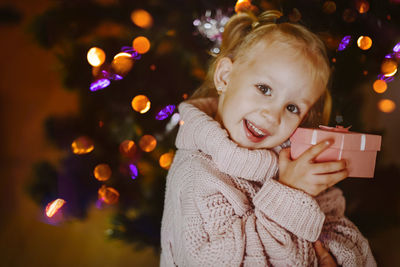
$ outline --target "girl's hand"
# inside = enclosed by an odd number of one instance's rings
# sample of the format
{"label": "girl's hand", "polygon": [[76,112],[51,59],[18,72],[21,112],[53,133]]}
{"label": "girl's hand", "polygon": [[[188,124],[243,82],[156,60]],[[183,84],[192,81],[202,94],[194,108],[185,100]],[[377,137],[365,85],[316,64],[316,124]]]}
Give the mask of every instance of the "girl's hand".
{"label": "girl's hand", "polygon": [[314,246],[316,253],[318,261],[318,266],[323,267],[331,267],[338,266],[336,263],[336,262],[332,255],[323,247],[321,242],[318,239],[314,244]]}
{"label": "girl's hand", "polygon": [[290,155],[290,148],[282,149],[279,155],[279,182],[296,189],[302,190],[312,196],[316,196],[321,192],[334,185],[348,176],[348,172],[346,168],[346,164],[345,160],[317,163],[313,162],[315,158],[332,144],[332,141],[323,141],[311,147],[303,153],[300,157],[295,160],[291,160]]}

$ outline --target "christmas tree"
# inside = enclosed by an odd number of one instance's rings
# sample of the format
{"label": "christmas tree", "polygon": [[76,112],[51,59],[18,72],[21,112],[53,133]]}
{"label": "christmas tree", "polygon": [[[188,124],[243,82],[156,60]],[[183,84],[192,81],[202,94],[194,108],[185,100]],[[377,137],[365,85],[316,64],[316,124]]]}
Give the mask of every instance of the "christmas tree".
{"label": "christmas tree", "polygon": [[[94,203],[100,208],[105,205],[114,205],[116,209],[110,237],[122,239],[137,245],[148,245],[158,248],[164,195],[165,178],[174,153],[174,140],[179,122],[176,106],[190,95],[201,83],[212,55],[218,53],[218,46],[223,26],[229,16],[246,8],[259,12],[269,9],[279,9],[287,16],[289,21],[305,25],[318,34],[326,44],[333,69],[332,89],[333,103],[332,124],[352,125],[352,131],[364,131],[360,113],[364,94],[359,88],[360,83],[372,80],[382,88],[390,85],[400,57],[400,45],[396,45],[395,34],[399,33],[400,15],[400,4],[395,1],[305,1],[222,1],[125,1],[69,1],[61,0],[35,20],[31,28],[33,35],[41,46],[52,51],[57,55],[66,90],[76,90],[79,95],[80,112],[76,117],[50,117],[45,124],[48,139],[67,154],[58,167],[46,162],[39,162],[34,167],[35,178],[29,186],[29,194],[50,214],[60,207],[66,221],[72,217],[84,219],[89,206]],[[362,202],[355,208],[348,207],[348,215],[368,236],[381,228],[399,223],[399,214],[385,212],[386,220],[370,220],[383,212],[378,208],[384,202],[396,203],[394,187],[399,184],[399,171],[397,167],[380,166],[379,160],[374,182],[363,180],[348,180],[340,183],[350,204],[354,199]],[[375,191],[393,192],[374,202],[367,196]],[[390,112],[391,99],[386,99],[389,104],[380,106],[382,112]]]}

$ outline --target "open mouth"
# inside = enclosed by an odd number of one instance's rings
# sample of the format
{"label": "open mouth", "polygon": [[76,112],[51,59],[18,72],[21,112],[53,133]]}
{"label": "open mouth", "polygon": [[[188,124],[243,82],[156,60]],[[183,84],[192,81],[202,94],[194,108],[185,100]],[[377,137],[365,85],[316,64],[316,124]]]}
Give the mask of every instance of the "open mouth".
{"label": "open mouth", "polygon": [[249,140],[253,142],[260,142],[270,135],[268,131],[264,129],[261,129],[248,120],[244,119],[243,122],[243,123],[245,130],[246,135]]}

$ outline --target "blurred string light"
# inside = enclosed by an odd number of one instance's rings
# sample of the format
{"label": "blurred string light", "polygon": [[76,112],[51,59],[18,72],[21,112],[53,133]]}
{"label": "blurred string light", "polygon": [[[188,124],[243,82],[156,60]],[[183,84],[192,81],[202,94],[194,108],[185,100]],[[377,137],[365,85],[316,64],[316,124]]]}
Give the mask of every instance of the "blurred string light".
{"label": "blurred string light", "polygon": [[140,113],[145,113],[150,109],[151,103],[147,97],[148,96],[142,95],[136,95],[132,100],[131,105],[134,110]]}
{"label": "blurred string light", "polygon": [[229,17],[223,14],[221,9],[217,9],[216,13],[214,17],[211,16],[211,11],[207,10],[205,14],[200,18],[193,20],[193,24],[201,35],[207,38],[215,44],[210,50],[212,53],[217,54],[220,52],[220,47],[222,40],[222,34],[224,30],[225,25],[229,19]]}
{"label": "blurred string light", "polygon": [[388,99],[383,99],[378,102],[378,107],[381,111],[385,113],[389,113],[393,112],[396,107],[395,103],[392,100]]}
{"label": "blurred string light", "polygon": [[341,41],[338,47],[338,51],[342,51],[346,49],[349,45],[351,41],[351,37],[349,34],[348,36],[344,36]]}
{"label": "blurred string light", "polygon": [[132,11],[131,15],[131,19],[133,23],[139,27],[144,28],[146,29],[151,27],[153,24],[153,19],[150,13],[145,10],[141,9],[137,9],[137,10]]}
{"label": "blurred string light", "polygon": [[92,67],[97,67],[101,65],[105,62],[106,55],[104,51],[100,48],[96,47],[92,47],[88,52],[87,55],[87,59],[90,65],[94,66]]}
{"label": "blurred string light", "polygon": [[76,154],[80,155],[90,153],[94,148],[94,144],[92,140],[88,137],[86,136],[82,136],[77,138],[72,142],[71,147],[73,153]]}
{"label": "blurred string light", "polygon": [[112,173],[111,169],[108,164],[98,164],[94,169],[94,175],[97,180],[102,181],[107,181],[111,177]]}
{"label": "blurred string light", "polygon": [[104,186],[106,185],[102,185],[102,186],[98,191],[98,199],[103,202],[107,204],[114,204],[118,202],[119,198],[119,193],[115,188]]}
{"label": "blurred string light", "polygon": [[148,52],[150,48],[150,42],[147,38],[143,36],[139,36],[134,39],[132,45],[134,50],[135,50],[140,54],[144,54]]}
{"label": "blurred string light", "polygon": [[167,118],[173,113],[175,109],[175,105],[169,105],[165,107],[160,111],[159,111],[155,118],[158,120],[163,120]]}
{"label": "blurred string light", "polygon": [[169,169],[174,157],[174,152],[167,152],[160,156],[159,163],[161,167],[168,170]]}
{"label": "blurred string light", "polygon": [[151,135],[145,135],[141,137],[139,141],[139,146],[142,150],[146,152],[150,152],[154,150],[157,144],[157,140]]}
{"label": "blurred string light", "polygon": [[131,163],[130,165],[129,163],[129,172],[132,179],[136,179],[138,176],[138,170],[135,164]]}
{"label": "blurred string light", "polygon": [[[94,69],[93,72],[94,76],[97,76],[95,80],[90,84],[90,91],[94,92],[105,88],[110,85],[112,80],[116,81],[118,80],[122,80],[123,78],[132,68],[135,60],[137,60],[141,58],[140,54],[132,47],[128,46],[123,46],[121,52],[114,56],[113,60],[111,64],[111,71],[109,67],[102,67],[101,73],[97,74],[98,70]],[[94,68],[99,68],[104,62],[106,57],[104,52],[101,48],[94,47],[89,50],[87,55],[88,61]]]}
{"label": "blurred string light", "polygon": [[54,216],[61,208],[66,202],[66,201],[60,198],[57,199],[49,203],[46,207],[45,212],[46,216],[50,218]]}
{"label": "blurred string light", "polygon": [[372,44],[372,39],[370,37],[366,36],[360,36],[357,41],[357,44],[359,48],[363,50],[367,50],[371,48]]}

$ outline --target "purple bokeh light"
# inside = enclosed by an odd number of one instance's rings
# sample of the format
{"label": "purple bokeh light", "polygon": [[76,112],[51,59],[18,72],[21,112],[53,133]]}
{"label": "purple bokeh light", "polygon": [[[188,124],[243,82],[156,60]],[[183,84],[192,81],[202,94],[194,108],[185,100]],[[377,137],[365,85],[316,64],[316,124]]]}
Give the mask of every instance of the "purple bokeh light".
{"label": "purple bokeh light", "polygon": [[102,70],[102,72],[103,76],[107,79],[116,80],[122,80],[123,78],[123,77],[117,74],[113,74],[109,72],[106,70]]}
{"label": "purple bokeh light", "polygon": [[136,60],[139,60],[141,57],[141,55],[135,50],[131,47],[129,46],[123,46],[121,49],[121,51],[127,53],[131,54],[131,57]]}
{"label": "purple bokeh light", "polygon": [[387,83],[391,82],[395,79],[394,78],[393,76],[388,77],[383,74],[379,74],[377,77],[378,79],[383,80]]}
{"label": "purple bokeh light", "polygon": [[172,114],[175,109],[175,105],[169,105],[164,108],[157,114],[155,118],[158,120],[163,120],[167,118]]}
{"label": "purple bokeh light", "polygon": [[351,36],[349,35],[344,37],[343,37],[339,45],[338,50],[338,51],[342,51],[347,48],[347,47],[349,44],[351,40]]}
{"label": "purple bokeh light", "polygon": [[106,79],[107,78],[103,78],[101,79],[94,81],[96,82],[91,83],[90,88],[91,91],[95,91],[103,89],[108,86],[110,85],[110,80]]}
{"label": "purple bokeh light", "polygon": [[400,42],[398,43],[394,46],[393,51],[396,53],[400,52]]}
{"label": "purple bokeh light", "polygon": [[130,174],[132,179],[136,179],[138,175],[138,171],[137,167],[133,164],[129,164]]}

